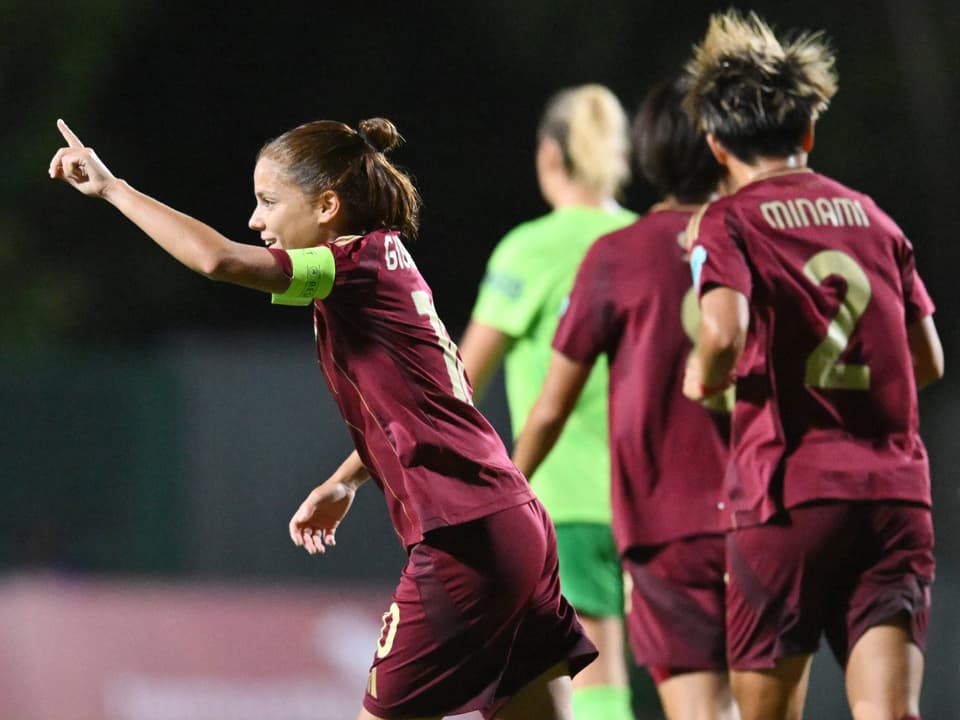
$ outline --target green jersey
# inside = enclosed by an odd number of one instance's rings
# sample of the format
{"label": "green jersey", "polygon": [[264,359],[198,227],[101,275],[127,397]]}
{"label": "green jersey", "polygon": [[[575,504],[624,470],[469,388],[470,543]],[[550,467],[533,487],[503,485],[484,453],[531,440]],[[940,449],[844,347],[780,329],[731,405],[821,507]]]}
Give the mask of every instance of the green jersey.
{"label": "green jersey", "polygon": [[[506,392],[514,436],[519,433],[542,386],[552,352],[551,343],[578,268],[589,246],[600,236],[625,226],[636,220],[636,214],[618,207],[612,210],[572,205],[520,225],[503,237],[490,258],[472,315],[473,320],[498,329],[513,340],[505,359]],[[607,424],[607,370],[605,356],[598,360],[558,441],[530,482],[555,522],[585,522],[610,523],[610,466]]]}

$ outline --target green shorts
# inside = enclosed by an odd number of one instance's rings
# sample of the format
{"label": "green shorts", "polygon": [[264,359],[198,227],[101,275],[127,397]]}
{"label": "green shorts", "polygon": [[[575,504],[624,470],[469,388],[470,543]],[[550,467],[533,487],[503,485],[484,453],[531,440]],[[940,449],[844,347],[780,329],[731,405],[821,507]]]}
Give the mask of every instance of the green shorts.
{"label": "green shorts", "polygon": [[624,613],[624,601],[622,569],[610,526],[596,523],[560,523],[555,526],[559,553],[559,572],[562,592],[579,613],[596,617],[617,616],[622,617]]}

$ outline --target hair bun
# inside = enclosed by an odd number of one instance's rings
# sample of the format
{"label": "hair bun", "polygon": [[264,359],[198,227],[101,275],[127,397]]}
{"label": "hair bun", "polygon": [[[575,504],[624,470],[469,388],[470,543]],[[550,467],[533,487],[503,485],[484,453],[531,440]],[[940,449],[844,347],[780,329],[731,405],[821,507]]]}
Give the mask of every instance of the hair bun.
{"label": "hair bun", "polygon": [[393,123],[385,118],[363,119],[358,126],[358,133],[371,147],[380,152],[388,152],[400,144],[402,137]]}

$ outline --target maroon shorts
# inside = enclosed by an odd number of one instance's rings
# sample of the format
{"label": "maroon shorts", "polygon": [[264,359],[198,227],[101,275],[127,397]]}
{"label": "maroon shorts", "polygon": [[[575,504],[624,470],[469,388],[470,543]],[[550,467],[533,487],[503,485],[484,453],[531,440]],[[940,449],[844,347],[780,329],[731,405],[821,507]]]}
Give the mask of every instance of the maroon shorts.
{"label": "maroon shorts", "polygon": [[555,664],[566,660],[572,676],[597,657],[596,647],[586,637],[574,610],[560,592],[556,543],[552,523],[538,500],[470,522],[432,531],[413,548],[384,620],[363,706],[377,717],[392,719],[453,714],[479,710],[489,718],[513,695]]}
{"label": "maroon shorts", "polygon": [[844,666],[852,647],[869,628],[901,616],[905,618],[914,643],[924,649],[934,567],[931,510],[921,505],[889,501],[854,502],[828,501],[791,508],[763,525],[735,530],[728,534],[728,660],[734,670],[771,669],[779,658],[814,653],[824,632],[836,659]]}
{"label": "maroon shorts", "polygon": [[628,635],[635,663],[648,668],[657,683],[682,672],[712,670],[725,671],[725,595],[724,574],[725,539],[723,535],[713,534],[679,539],[663,545],[630,549],[624,558],[623,565],[632,582],[627,618]]}

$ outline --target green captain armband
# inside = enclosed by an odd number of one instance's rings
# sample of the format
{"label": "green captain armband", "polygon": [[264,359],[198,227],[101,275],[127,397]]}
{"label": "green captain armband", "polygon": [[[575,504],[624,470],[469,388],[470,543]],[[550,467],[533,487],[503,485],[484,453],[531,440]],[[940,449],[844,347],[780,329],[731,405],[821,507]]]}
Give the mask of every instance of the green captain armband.
{"label": "green captain armband", "polygon": [[292,276],[290,285],[285,292],[272,295],[272,303],[293,306],[306,306],[311,304],[313,300],[326,298],[332,290],[335,276],[335,261],[331,250],[325,246],[320,246],[286,251],[292,263]]}

